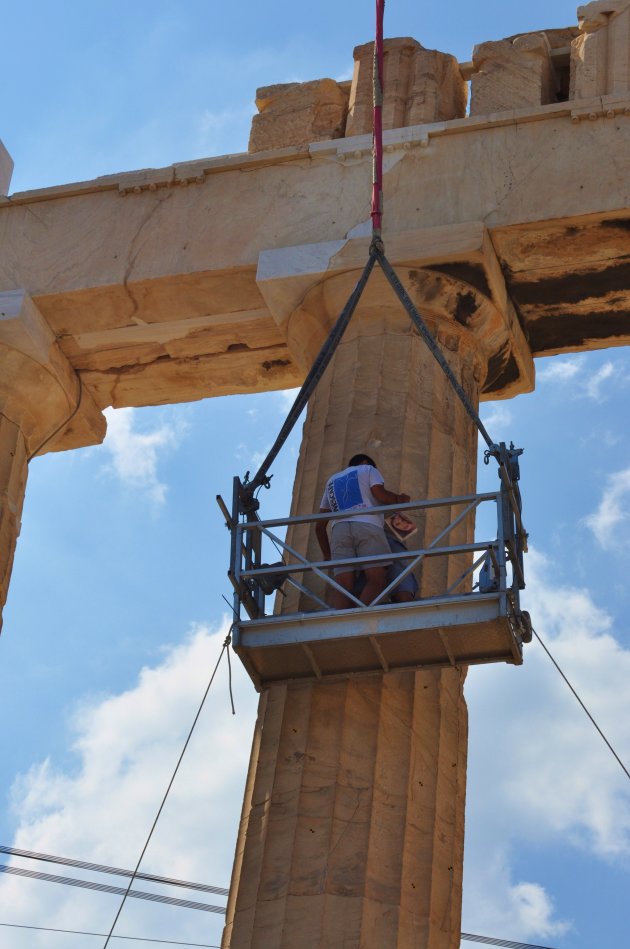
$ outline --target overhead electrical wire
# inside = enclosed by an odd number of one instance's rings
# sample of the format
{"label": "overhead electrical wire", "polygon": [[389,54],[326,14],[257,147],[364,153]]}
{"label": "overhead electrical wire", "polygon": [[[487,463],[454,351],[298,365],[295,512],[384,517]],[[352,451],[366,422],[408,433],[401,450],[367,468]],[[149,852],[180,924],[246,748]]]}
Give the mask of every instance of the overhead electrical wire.
{"label": "overhead electrical wire", "polygon": [[[511,941],[465,933],[461,933],[461,940],[502,947],[506,949],[552,949],[552,947],[546,947],[534,944]],[[146,937],[114,935],[112,939],[143,942],[189,947],[196,949],[220,949],[219,945],[191,942],[187,942]],[[8,923],[0,922],[1,927],[70,934],[96,936],[101,937],[106,934],[96,932]]]}
{"label": "overhead electrical wire", "polygon": [[507,949],[551,949],[551,947],[545,947],[528,943],[505,940],[465,933],[461,933],[461,939],[464,940],[489,945],[504,947]]}
{"label": "overhead electrical wire", "polygon": [[[0,845],[0,853],[43,862],[47,862],[112,875],[128,877],[133,876],[133,871],[55,855],[46,854]],[[182,880],[141,872],[136,872],[136,879],[205,892],[225,896],[229,895],[229,890],[223,887]]]}
{"label": "overhead electrical wire", "polygon": [[44,873],[12,866],[0,865],[0,874],[12,875],[96,891],[155,902],[191,909],[220,914],[225,914],[225,907],[172,897],[161,894],[121,887],[87,880]]}
{"label": "overhead electrical wire", "polygon": [[[118,935],[112,937],[113,939],[179,946],[190,947],[201,947],[201,949],[220,949],[220,947],[214,944],[196,943],[146,937],[122,936]],[[0,927],[68,934],[95,936],[102,937],[107,934],[102,933],[87,931],[66,929],[0,922]]]}

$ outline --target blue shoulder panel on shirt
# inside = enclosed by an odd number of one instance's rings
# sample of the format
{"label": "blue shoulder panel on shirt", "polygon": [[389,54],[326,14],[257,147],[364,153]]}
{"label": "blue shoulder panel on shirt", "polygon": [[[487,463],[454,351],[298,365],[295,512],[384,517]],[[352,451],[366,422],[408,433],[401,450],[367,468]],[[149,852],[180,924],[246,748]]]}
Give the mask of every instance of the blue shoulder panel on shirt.
{"label": "blue shoulder panel on shirt", "polygon": [[358,471],[354,469],[342,475],[333,478],[329,484],[328,493],[331,510],[343,511],[353,508],[366,506],[361,493],[359,482]]}

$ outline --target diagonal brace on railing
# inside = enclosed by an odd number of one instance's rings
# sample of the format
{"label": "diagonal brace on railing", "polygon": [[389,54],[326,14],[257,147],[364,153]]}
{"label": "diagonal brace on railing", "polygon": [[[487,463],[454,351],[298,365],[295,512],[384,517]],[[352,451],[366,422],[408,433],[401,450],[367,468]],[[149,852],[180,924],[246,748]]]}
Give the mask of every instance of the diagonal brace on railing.
{"label": "diagonal brace on railing", "polygon": [[[315,566],[284,541],[277,538],[266,528],[261,526],[259,529],[269,537],[277,541],[281,546],[295,557],[300,563],[305,565],[326,583],[350,598],[359,606],[364,606],[363,602],[355,597],[353,594],[346,590],[332,578],[328,576],[320,569]],[[328,604],[324,603],[307,589],[306,592],[324,605],[326,609],[332,610],[334,608]]]}
{"label": "diagonal brace on railing", "polygon": [[475,498],[458,516],[457,518],[444,528],[424,550],[408,564],[401,574],[397,577],[372,601],[371,606],[378,604],[416,568],[427,555],[427,552],[438,545],[441,540],[446,536],[474,510],[480,505],[480,498]]}

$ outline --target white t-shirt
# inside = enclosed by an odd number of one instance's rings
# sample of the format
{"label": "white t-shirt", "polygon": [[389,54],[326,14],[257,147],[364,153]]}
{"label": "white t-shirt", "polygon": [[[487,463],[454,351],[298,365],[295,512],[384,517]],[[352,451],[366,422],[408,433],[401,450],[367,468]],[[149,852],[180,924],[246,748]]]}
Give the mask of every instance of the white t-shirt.
{"label": "white t-shirt", "polygon": [[374,524],[379,527],[383,527],[384,519],[383,514],[375,514],[357,513],[378,505],[371,492],[371,486],[384,484],[383,476],[376,468],[370,465],[364,464],[357,466],[349,467],[340,472],[335,474],[328,480],[322,497],[321,508],[333,511],[348,511],[353,513],[346,518],[335,520],[333,525],[347,521],[359,521]]}

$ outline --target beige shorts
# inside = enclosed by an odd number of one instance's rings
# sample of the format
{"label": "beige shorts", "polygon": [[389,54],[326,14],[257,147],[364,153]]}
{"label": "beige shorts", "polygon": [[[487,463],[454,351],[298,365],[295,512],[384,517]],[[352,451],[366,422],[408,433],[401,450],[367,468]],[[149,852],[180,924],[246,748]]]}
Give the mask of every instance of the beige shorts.
{"label": "beige shorts", "polygon": [[[377,525],[358,521],[342,521],[335,524],[332,529],[331,546],[331,560],[374,556],[391,552],[383,529]],[[334,568],[334,575],[350,572],[354,569],[352,565]],[[391,562],[384,560],[369,566],[373,568],[381,567],[385,568]],[[356,569],[366,569],[358,565]]]}

